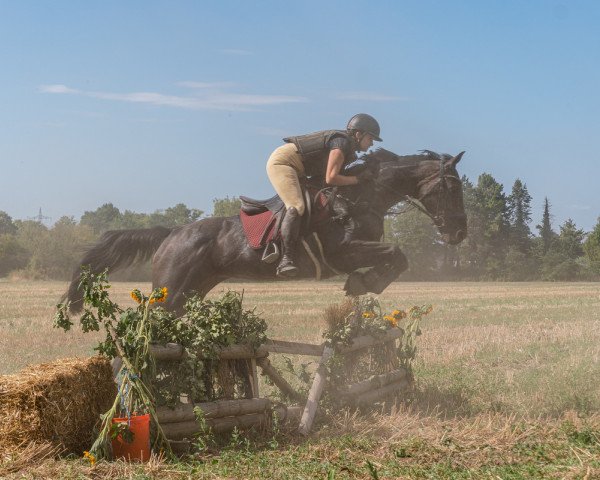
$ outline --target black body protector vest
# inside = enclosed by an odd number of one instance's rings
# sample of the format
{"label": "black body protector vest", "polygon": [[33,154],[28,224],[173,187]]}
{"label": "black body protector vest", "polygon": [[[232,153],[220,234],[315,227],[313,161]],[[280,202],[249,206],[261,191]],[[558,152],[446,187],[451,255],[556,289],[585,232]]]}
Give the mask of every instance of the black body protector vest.
{"label": "black body protector vest", "polygon": [[342,149],[344,156],[344,166],[352,162],[356,159],[355,146],[355,140],[344,131],[340,130],[325,130],[299,136],[287,137],[283,139],[286,143],[292,143],[297,147],[297,151],[301,156],[304,164],[306,176],[310,177],[319,176],[325,177],[326,169],[330,151],[329,142],[335,138],[342,137],[348,140],[346,148]]}

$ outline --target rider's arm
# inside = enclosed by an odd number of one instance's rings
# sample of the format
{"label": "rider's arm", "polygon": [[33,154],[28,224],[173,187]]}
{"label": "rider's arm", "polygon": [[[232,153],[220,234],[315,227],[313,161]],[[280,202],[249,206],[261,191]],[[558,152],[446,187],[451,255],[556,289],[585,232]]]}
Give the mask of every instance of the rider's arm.
{"label": "rider's arm", "polygon": [[330,151],[326,171],[325,180],[328,185],[339,186],[350,185],[354,185],[358,183],[356,176],[345,176],[340,174],[340,172],[345,160],[343,150],[335,148]]}

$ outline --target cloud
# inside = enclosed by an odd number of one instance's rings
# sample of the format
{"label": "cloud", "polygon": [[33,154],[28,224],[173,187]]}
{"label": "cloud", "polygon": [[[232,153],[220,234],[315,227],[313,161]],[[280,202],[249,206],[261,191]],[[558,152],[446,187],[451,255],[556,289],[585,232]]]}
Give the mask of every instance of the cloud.
{"label": "cloud", "polygon": [[195,89],[213,89],[228,88],[238,85],[233,82],[205,82],[187,81],[177,82],[176,86],[177,85],[183,87]]}
{"label": "cloud", "polygon": [[[40,87],[42,93],[65,94],[74,94],[98,99],[134,103],[141,103],[178,108],[197,110],[217,110],[240,111],[250,110],[254,107],[305,102],[309,100],[305,97],[282,95],[266,95],[242,94],[219,92],[202,92],[192,96],[169,95],[155,92],[140,92],[122,93],[91,91],[83,91],[70,88],[63,85],[48,85]],[[207,88],[206,85],[217,85],[198,83],[203,87],[198,87],[201,91]]]}
{"label": "cloud", "polygon": [[345,92],[337,94],[336,98],[340,100],[363,101],[383,102],[384,101],[404,101],[408,100],[407,98],[395,96],[391,96],[377,93],[373,92],[366,92],[355,91],[351,92]]}
{"label": "cloud", "polygon": [[57,84],[53,85],[43,85],[39,87],[39,91],[43,93],[79,93],[78,91],[67,87],[67,86],[60,84]]}
{"label": "cloud", "polygon": [[249,55],[253,55],[253,52],[247,50],[241,49],[221,49],[220,52],[224,54],[231,55],[245,56]]}

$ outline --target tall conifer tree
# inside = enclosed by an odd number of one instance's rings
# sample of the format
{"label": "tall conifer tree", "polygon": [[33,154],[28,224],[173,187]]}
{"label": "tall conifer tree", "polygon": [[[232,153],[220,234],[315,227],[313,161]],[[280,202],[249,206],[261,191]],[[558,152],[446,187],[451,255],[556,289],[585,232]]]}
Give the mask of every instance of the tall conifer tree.
{"label": "tall conifer tree", "polygon": [[552,229],[551,222],[550,205],[549,201],[547,197],[545,197],[544,204],[544,210],[541,224],[536,226],[539,232],[540,236],[542,240],[543,248],[543,252],[545,255],[548,251],[552,243],[554,238],[556,237],[556,233]]}
{"label": "tall conifer tree", "polygon": [[507,199],[510,227],[510,243],[523,253],[527,253],[530,249],[531,231],[528,224],[531,220],[531,197],[528,192],[527,187],[520,179],[516,179],[513,185],[511,194]]}

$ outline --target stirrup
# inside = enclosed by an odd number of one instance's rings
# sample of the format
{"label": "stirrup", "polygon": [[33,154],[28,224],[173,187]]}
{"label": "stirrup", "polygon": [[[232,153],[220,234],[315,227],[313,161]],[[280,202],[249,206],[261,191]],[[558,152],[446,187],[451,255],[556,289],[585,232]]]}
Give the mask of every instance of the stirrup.
{"label": "stirrup", "polygon": [[269,242],[265,248],[262,257],[262,261],[268,264],[271,264],[278,260],[280,256],[279,246],[274,242]]}

